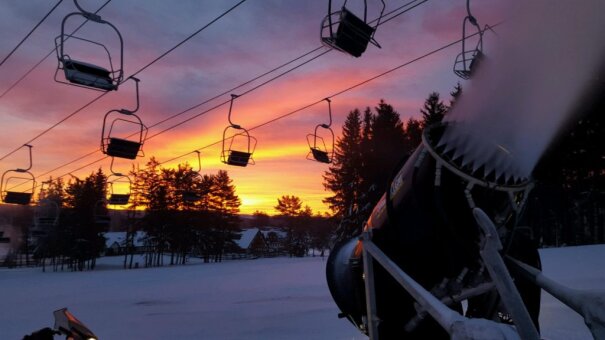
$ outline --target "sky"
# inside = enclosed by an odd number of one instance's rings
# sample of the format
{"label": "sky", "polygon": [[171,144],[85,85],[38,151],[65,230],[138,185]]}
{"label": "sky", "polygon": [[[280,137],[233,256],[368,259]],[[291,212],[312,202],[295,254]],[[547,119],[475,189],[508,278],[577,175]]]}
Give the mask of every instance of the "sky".
{"label": "sky", "polygon": [[[374,36],[382,48],[370,46],[359,59],[321,46],[319,25],[327,12],[327,0],[248,0],[137,75],[140,80],[140,109],[137,113],[150,129],[144,148],[145,156],[132,161],[117,158],[113,168],[126,172],[135,162],[142,166],[153,156],[167,168],[184,162],[197,163],[194,150],[201,150],[202,175],[227,169],[242,202],[241,213],[251,213],[258,210],[273,214],[280,195],[297,195],[316,212],[329,211],[322,200],[332,194],[321,185],[328,165],[305,159],[309,150],[305,137],[317,124],[326,123],[328,112],[324,97],[331,97],[334,133],[339,136],[346,115],[355,108],[375,107],[381,99],[392,105],[404,121],[411,117],[420,118],[419,109],[430,92],[438,91],[446,101],[456,82],[466,83],[452,73],[453,62],[461,47],[457,44],[344,93],[340,92],[461,38],[466,2],[462,0],[386,1],[385,14],[405,5],[416,7],[380,26]],[[69,175],[84,177],[101,167],[108,173],[110,161],[99,150],[103,117],[109,110],[134,107],[134,88],[129,81],[74,115],[70,115],[102,93],[56,82],[54,78],[57,65],[55,53],[46,59],[9,92],[4,92],[54,48],[54,38],[59,35],[63,17],[76,9],[72,1],[65,0],[0,68],[0,168],[1,172],[27,166],[27,152],[25,148],[6,156],[33,138],[33,173],[38,181]],[[132,75],[181,41],[225,12],[240,1],[132,1],[110,1],[98,14],[118,28],[124,40],[123,58],[125,76]],[[0,3],[0,57],[4,58],[57,2],[34,0]],[[220,163],[220,141],[227,122],[230,93],[241,94],[233,103],[232,120],[248,129],[289,113],[296,112],[250,132],[259,141],[253,157],[256,164],[243,168]],[[117,35],[105,25],[87,23],[77,35],[106,45],[115,63],[120,59]],[[472,2],[473,13],[481,24],[494,24],[504,19],[504,0]],[[285,68],[235,90],[231,89],[317,48],[319,49],[289,67],[317,58],[260,87],[255,87],[289,70]],[[107,61],[93,46],[73,45],[69,53],[74,58],[101,65]],[[368,0],[369,19],[377,18],[381,1]],[[80,1],[84,8],[95,11],[105,0]],[[363,2],[350,0],[346,6],[361,16]],[[73,30],[83,20],[71,19],[66,22],[66,31]],[[334,1],[333,7],[339,8],[343,2]],[[194,106],[191,111],[169,118]],[[47,133],[37,136],[62,120]],[[498,39],[488,34],[485,40]]]}

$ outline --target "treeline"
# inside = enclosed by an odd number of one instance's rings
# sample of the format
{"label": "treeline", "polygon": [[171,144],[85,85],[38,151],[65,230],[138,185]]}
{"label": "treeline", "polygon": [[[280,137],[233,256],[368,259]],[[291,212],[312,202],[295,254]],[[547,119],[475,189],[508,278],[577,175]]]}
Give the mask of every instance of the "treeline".
{"label": "treeline", "polygon": [[605,243],[605,144],[602,139],[605,134],[605,117],[602,112],[605,102],[605,98],[601,95],[603,88],[602,81],[578,105],[576,118],[568,123],[564,132],[556,142],[552,144],[540,161],[535,171],[536,185],[528,205],[526,223],[532,227],[535,238],[544,246],[557,246]]}
{"label": "treeline", "polygon": [[[594,95],[601,89],[595,89],[595,93],[586,96],[587,100],[578,104],[576,118],[569,122],[564,132],[542,157],[534,172],[535,186],[530,195],[522,223],[530,227],[534,237],[541,246],[555,246],[605,243],[605,143],[601,140],[605,134],[605,118],[600,109],[605,103],[605,97]],[[420,110],[421,119],[410,118],[404,123],[392,106],[381,100],[373,110],[368,107],[362,113],[358,108],[349,113],[344,124],[342,134],[336,141],[334,162],[324,176],[324,187],[334,193],[324,201],[339,219],[338,239],[349,238],[360,233],[372,210],[386,189],[388,179],[401,163],[421,142],[421,137],[424,127],[442,120],[462,92],[459,84],[451,93],[449,103],[444,103],[437,92],[431,93]]]}
{"label": "treeline", "polygon": [[368,218],[374,206],[386,190],[387,180],[391,173],[421,142],[422,132],[425,126],[441,121],[448,110],[461,93],[461,88],[458,84],[451,93],[449,104],[445,104],[437,92],[431,93],[420,110],[421,119],[409,118],[405,123],[401,121],[399,113],[389,104],[382,99],[373,110],[368,107],[362,112],[358,109],[354,109],[347,115],[341,135],[335,144],[335,153],[333,163],[324,175],[324,187],[334,193],[323,202],[328,204],[334,215],[341,218],[337,233],[339,239],[349,238],[360,233],[364,223]]}

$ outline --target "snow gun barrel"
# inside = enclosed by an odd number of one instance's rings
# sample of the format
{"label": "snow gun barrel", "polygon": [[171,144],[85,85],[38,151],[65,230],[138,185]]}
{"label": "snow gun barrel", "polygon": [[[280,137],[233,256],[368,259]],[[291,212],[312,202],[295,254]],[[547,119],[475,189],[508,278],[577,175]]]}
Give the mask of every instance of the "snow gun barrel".
{"label": "snow gun barrel", "polygon": [[[462,165],[454,156],[455,150],[448,150],[446,145],[438,145],[447,128],[447,124],[439,124],[425,129],[422,143],[389,182],[386,192],[375,206],[364,228],[372,243],[378,247],[407,274],[439,299],[463,292],[463,288],[468,288],[478,295],[475,301],[493,299],[484,289],[490,284],[480,255],[482,236],[481,230],[473,215],[473,208],[481,208],[496,225],[508,252],[539,268],[539,256],[529,237],[512,240],[512,231],[516,226],[532,186],[528,178],[506,178],[495,173]],[[380,266],[373,265],[374,292],[380,338],[400,337],[405,334],[434,339],[449,338],[448,333],[427,314],[395,279]],[[333,297],[342,312],[340,316],[348,319],[364,333],[369,334],[366,304],[366,294],[362,240],[353,238],[336,246],[331,252],[326,270],[328,284]],[[499,310],[492,300],[488,308],[488,303],[473,303],[477,317],[491,319]],[[535,299],[536,290],[527,289],[527,299]],[[528,309],[539,309],[539,289],[536,301]],[[461,309],[459,302],[450,301],[450,308]],[[537,322],[537,310],[531,318]],[[495,145],[494,153],[500,152]]]}

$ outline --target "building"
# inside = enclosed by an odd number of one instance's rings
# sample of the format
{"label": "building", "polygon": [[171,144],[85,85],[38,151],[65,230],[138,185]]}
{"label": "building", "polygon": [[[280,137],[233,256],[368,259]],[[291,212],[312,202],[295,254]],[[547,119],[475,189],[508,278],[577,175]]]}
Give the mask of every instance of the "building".
{"label": "building", "polygon": [[262,232],[257,228],[253,228],[249,229],[243,229],[238,240],[235,240],[236,245],[239,247],[238,251],[246,254],[249,256],[261,256],[266,254],[268,250],[267,244],[264,237]]}
{"label": "building", "polygon": [[[114,255],[121,255],[125,253],[127,249],[126,246],[126,242],[127,232],[105,232],[104,236],[106,240],[105,245],[106,248],[105,255],[109,256]],[[141,231],[137,231],[134,236],[133,244],[135,248],[134,251],[136,253],[141,253],[145,251],[145,240],[147,236],[145,232]]]}

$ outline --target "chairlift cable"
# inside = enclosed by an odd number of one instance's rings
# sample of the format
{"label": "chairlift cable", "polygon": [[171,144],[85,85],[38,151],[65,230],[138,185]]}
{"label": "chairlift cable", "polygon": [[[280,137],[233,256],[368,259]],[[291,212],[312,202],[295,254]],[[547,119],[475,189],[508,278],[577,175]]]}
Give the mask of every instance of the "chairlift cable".
{"label": "chairlift cable", "polygon": [[[149,128],[154,127],[194,109],[239,88],[251,83],[267,75],[325,47],[322,45],[269,71],[264,73],[205,101],[164,119],[149,126]],[[214,106],[168,128],[157,133],[147,137],[146,140],[150,139],[164,133],[218,108],[223,106],[230,102],[230,99]],[[247,94],[269,83],[318,58],[332,50],[326,50],[320,54],[266,81],[247,91],[244,92],[239,96]],[[99,151],[95,150],[78,158],[37,176],[42,177],[64,167],[74,163]],[[412,7],[408,8],[392,17],[382,21],[381,25],[401,15],[423,3],[429,0],[423,0]],[[384,15],[385,16],[392,14],[413,3],[419,0],[413,0]],[[288,114],[288,116],[313,106],[323,101],[324,99],[306,106]],[[80,170],[108,158],[104,157],[72,171]],[[200,150],[204,149],[222,142],[222,140],[199,149]],[[259,128],[272,122],[267,122],[260,126],[256,126],[250,130]],[[182,158],[184,155],[173,158],[175,159]],[[278,118],[277,120],[287,117],[286,116]],[[59,178],[67,175],[67,174],[57,177]],[[378,20],[376,19],[370,22]]]}
{"label": "chairlift cable", "polygon": [[[312,50],[279,66],[256,77],[249,80],[204,101],[177,113],[153,124],[148,127],[150,129],[159,125],[176,117],[186,113],[212,101],[225,95],[266,76],[284,67],[309,55],[319,50],[324,48],[324,46],[320,46]],[[71,161],[39,175],[41,177],[56,171],[94,154],[98,152],[98,148],[92,151]],[[203,113],[219,108],[228,102],[224,102]],[[150,136],[146,139],[152,138]],[[127,137],[133,136],[131,135]]]}
{"label": "chairlift cable", "polygon": [[[165,52],[128,77],[125,77],[125,81],[131,77],[137,75],[173,51],[184,43],[192,38],[214,23],[221,18],[236,8],[247,0],[241,0],[240,2],[233,6],[225,12],[220,15],[209,23],[205,25],[192,34],[187,37],[172,48]],[[24,144],[29,144],[52,130],[56,127],[94,103],[100,99],[109,92],[104,92],[89,102],[72,113],[63,118],[58,122],[54,124],[50,127],[46,129]],[[11,151],[0,158],[0,162],[1,161],[16,152],[18,148]]]}
{"label": "chairlift cable", "polygon": [[[422,55],[379,74],[335,93],[331,95],[279,116],[257,125],[248,129],[248,131],[252,131],[273,123],[300,112],[319,104],[326,100],[343,94],[375,80],[421,60],[447,49],[461,42],[462,38],[452,42],[430,51]],[[182,158],[194,152],[190,150],[190,152],[159,163],[160,165],[174,161],[174,160]],[[200,151],[222,143],[223,139],[194,150],[196,151]],[[501,22],[500,22],[490,27],[500,26]],[[475,35],[481,34],[479,32],[472,34]]]}
{"label": "chairlift cable", "polygon": [[13,49],[10,53],[8,53],[0,63],[0,66],[2,66],[16,51],[33,33],[50,15],[63,1],[64,0],[59,0],[45,16],[33,27],[30,31]]}
{"label": "chairlift cable", "polygon": [[[22,76],[17,80],[0,95],[0,99],[2,98],[11,91],[32,72],[49,57],[55,53],[56,47],[55,47],[45,56],[33,66]],[[70,33],[70,35],[73,35],[86,24],[90,20],[86,19],[86,20]],[[108,3],[113,0],[108,0],[93,13],[96,14],[104,8]]]}
{"label": "chairlift cable", "polygon": [[137,75],[167,55],[198,34],[219,20],[238,7],[242,4],[248,0],[242,0],[236,4],[226,11],[202,27],[193,33],[173,47],[162,54],[134,73],[133,72],[132,77]]}

